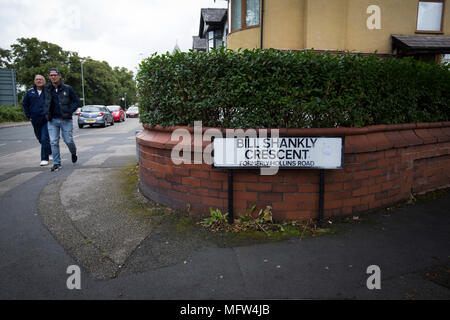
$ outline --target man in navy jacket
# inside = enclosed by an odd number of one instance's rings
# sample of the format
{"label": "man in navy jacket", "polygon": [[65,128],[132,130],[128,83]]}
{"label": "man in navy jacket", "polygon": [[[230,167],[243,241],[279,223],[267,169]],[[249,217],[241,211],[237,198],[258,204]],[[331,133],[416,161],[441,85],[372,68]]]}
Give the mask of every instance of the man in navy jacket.
{"label": "man in navy jacket", "polygon": [[43,89],[46,82],[45,79],[42,75],[36,75],[34,79],[34,87],[27,91],[22,103],[27,118],[31,121],[36,137],[41,145],[41,160],[40,165],[45,166],[49,164],[49,156],[51,153],[51,149],[48,130],[47,121],[44,109],[45,94]]}

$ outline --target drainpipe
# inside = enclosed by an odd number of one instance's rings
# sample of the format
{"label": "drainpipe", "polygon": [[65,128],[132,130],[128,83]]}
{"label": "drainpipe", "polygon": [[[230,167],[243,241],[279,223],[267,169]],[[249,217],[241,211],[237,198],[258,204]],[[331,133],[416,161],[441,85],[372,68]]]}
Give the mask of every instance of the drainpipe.
{"label": "drainpipe", "polygon": [[264,12],[264,0],[261,0],[261,13],[260,30],[260,49],[263,49],[263,30]]}

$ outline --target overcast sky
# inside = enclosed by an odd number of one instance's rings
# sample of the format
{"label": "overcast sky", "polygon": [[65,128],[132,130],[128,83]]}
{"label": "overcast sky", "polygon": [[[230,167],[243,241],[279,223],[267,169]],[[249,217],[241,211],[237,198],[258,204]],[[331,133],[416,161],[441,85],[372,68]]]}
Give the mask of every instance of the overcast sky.
{"label": "overcast sky", "polygon": [[78,52],[80,56],[85,57],[89,56],[96,60],[108,62],[112,67],[117,66],[126,68],[135,72],[140,60],[155,52],[162,53],[173,50],[177,42],[182,51],[186,51],[192,48],[192,36],[199,34],[200,8],[214,8],[221,7],[226,8],[227,2],[223,0],[168,0],[128,0],[124,1],[106,0],[85,0],[69,1],[57,0],[47,1],[25,0],[0,0],[0,48],[7,49],[21,37],[29,38],[33,37],[59,45],[65,50]]}

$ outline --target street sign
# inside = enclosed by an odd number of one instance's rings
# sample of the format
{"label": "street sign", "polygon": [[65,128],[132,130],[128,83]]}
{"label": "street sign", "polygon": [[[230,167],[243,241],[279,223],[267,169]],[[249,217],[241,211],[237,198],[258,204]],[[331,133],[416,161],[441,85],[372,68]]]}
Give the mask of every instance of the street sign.
{"label": "street sign", "polygon": [[343,137],[279,137],[271,138],[235,137],[233,138],[215,138],[213,142],[213,166],[219,168],[256,168],[273,167],[299,169],[342,169],[343,165]]}
{"label": "street sign", "polygon": [[11,69],[0,69],[0,106],[5,105],[17,105],[18,101],[16,87],[16,80],[15,71]]}

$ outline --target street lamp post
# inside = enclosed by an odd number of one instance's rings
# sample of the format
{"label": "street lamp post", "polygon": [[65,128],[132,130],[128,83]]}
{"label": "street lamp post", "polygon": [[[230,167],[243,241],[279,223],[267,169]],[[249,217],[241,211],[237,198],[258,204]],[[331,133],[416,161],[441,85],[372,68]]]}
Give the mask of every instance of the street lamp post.
{"label": "street lamp post", "polygon": [[81,68],[82,84],[82,88],[83,102],[83,106],[85,106],[85,100],[84,85],[84,78],[83,67],[83,63],[86,61],[82,60],[81,61]]}

